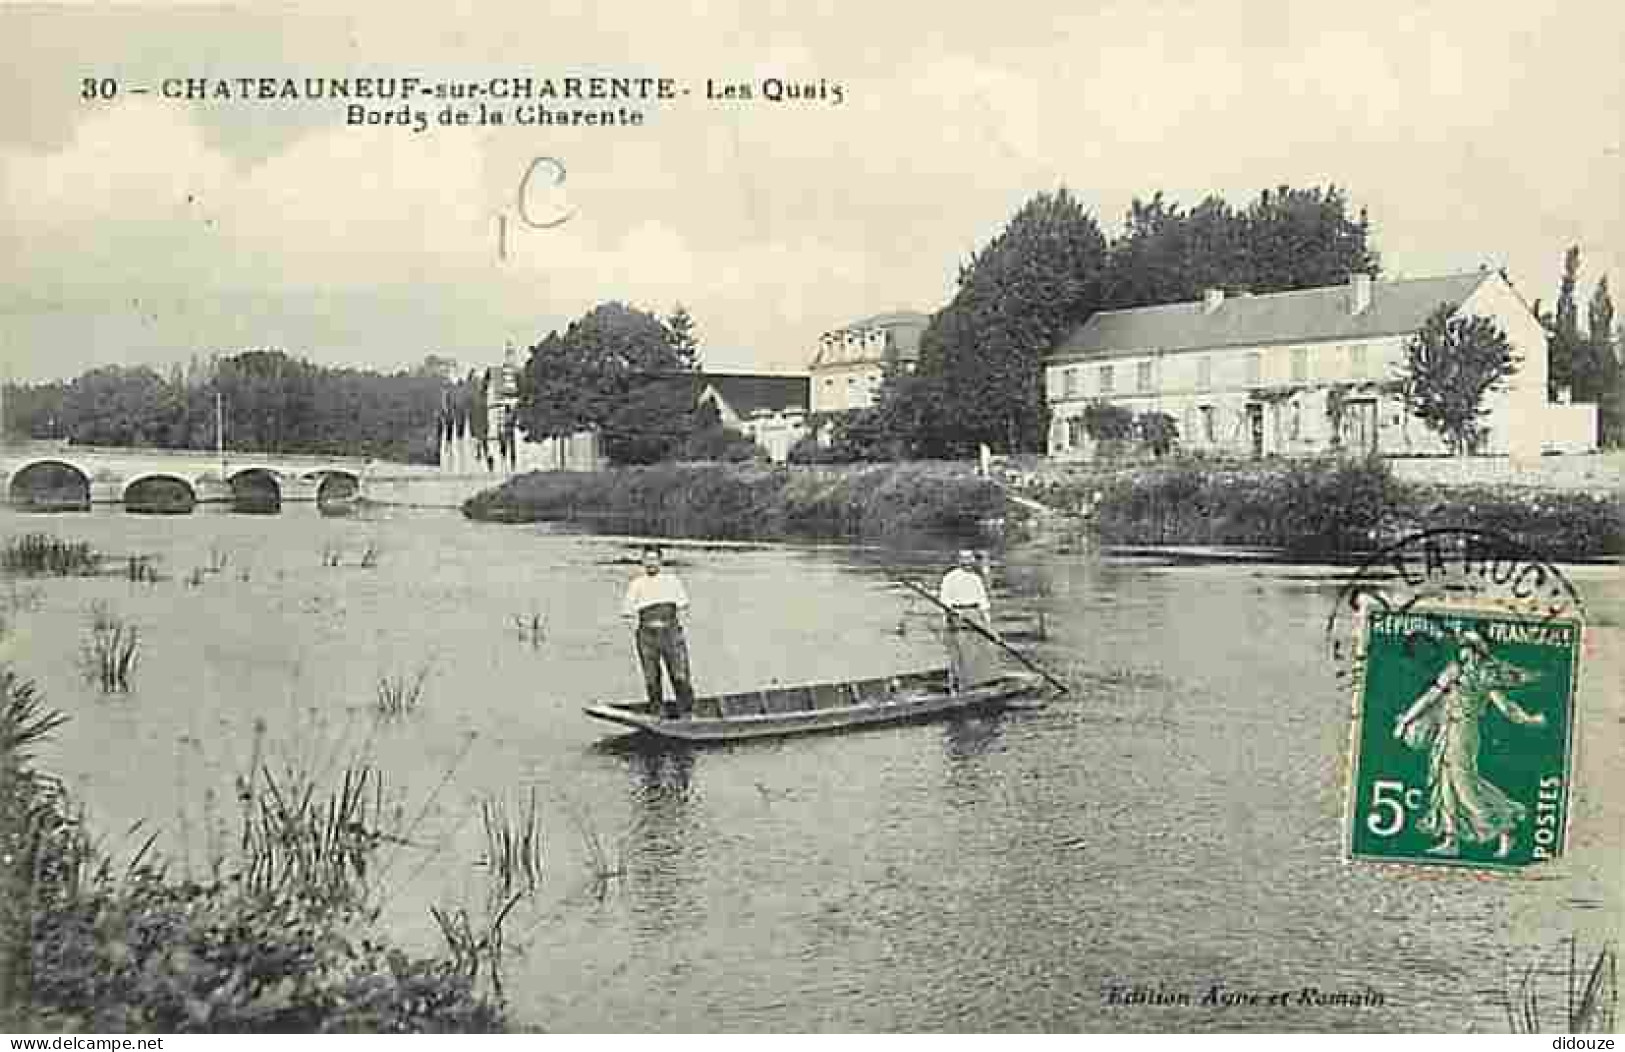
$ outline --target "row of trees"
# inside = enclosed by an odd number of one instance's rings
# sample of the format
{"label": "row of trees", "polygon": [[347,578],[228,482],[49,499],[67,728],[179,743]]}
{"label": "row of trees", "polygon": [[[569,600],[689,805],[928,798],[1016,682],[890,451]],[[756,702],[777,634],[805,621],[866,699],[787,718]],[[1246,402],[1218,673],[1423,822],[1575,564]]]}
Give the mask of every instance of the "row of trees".
{"label": "row of trees", "polygon": [[225,445],[231,449],[372,456],[395,461],[433,462],[438,454],[436,425],[445,387],[441,362],[431,359],[415,370],[384,374],[372,371],[321,366],[276,350],[253,350],[173,367],[167,376],[146,366],[93,369],[68,382],[7,386],[5,393],[5,433],[8,438],[64,438],[80,444],[209,450],[216,445],[217,395],[223,407]]}
{"label": "row of trees", "polygon": [[961,266],[954,298],[934,316],[924,335],[917,370],[888,376],[876,406],[840,423],[836,440],[876,454],[963,457],[982,444],[1004,452],[1037,451],[1046,445],[1048,422],[1042,361],[1061,339],[1095,312],[1196,298],[1210,286],[1263,293],[1338,283],[1355,273],[1375,274],[1381,266],[1366,214],[1351,215],[1346,195],[1337,186],[1304,189],[1280,185],[1238,208],[1213,195],[1188,210],[1160,194],[1131,203],[1122,235],[1109,242],[1096,220],[1066,188],[1038,195],[1025,204],[997,236]]}
{"label": "row of trees", "polygon": [[1625,443],[1625,371],[1620,363],[1620,339],[1615,326],[1615,311],[1606,274],[1598,280],[1589,299],[1586,331],[1580,330],[1578,300],[1581,254],[1578,246],[1571,246],[1565,254],[1555,310],[1545,313],[1538,300],[1534,310],[1549,332],[1549,395],[1555,400],[1566,390],[1574,402],[1598,404],[1602,444],[1615,447]]}

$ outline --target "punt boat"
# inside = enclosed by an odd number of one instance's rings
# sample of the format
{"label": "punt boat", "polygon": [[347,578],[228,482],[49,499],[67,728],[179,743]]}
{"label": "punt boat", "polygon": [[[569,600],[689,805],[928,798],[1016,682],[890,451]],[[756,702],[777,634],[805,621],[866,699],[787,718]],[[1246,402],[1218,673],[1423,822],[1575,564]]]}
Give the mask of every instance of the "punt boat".
{"label": "punt boat", "polygon": [[951,690],[947,668],[853,681],[794,686],[773,686],[760,690],[696,698],[693,717],[669,720],[652,711],[647,701],[602,703],[585,707],[586,715],[665,739],[696,743],[721,742],[829,731],[926,719],[948,714],[996,710],[1017,704],[1043,687],[1043,678],[1030,672],[1008,672],[995,679],[958,692]]}

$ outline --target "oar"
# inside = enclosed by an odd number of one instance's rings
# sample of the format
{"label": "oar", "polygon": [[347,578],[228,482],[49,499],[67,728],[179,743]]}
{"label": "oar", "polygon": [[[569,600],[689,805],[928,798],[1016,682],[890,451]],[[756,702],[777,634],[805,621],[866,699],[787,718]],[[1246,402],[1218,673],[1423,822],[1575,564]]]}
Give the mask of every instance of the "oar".
{"label": "oar", "polygon": [[1058,689],[1059,693],[1069,693],[1069,688],[1067,684],[1009,645],[971,618],[967,618],[944,603],[928,590],[909,580],[899,579],[899,583],[942,609],[954,618],[956,622],[967,626],[1015,658],[1025,666],[1040,675]]}

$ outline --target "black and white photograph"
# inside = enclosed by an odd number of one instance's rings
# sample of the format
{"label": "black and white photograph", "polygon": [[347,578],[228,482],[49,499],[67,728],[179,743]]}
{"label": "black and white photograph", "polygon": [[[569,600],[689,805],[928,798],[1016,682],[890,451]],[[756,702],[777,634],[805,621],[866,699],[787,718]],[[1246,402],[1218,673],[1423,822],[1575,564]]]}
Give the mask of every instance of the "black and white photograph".
{"label": "black and white photograph", "polygon": [[0,2],[0,1031],[28,1037],[207,1034],[1614,1034],[1625,905],[1625,326],[1614,305],[1625,270],[1625,10],[1617,5],[1169,0],[987,5],[846,3],[258,4]]}

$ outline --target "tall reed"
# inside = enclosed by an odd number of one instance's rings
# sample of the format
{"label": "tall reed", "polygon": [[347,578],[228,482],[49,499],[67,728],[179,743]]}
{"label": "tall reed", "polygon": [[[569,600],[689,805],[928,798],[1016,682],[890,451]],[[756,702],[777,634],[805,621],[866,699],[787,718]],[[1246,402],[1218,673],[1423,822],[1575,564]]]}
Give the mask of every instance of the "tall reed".
{"label": "tall reed", "polygon": [[99,570],[101,559],[88,543],[67,541],[43,532],[36,532],[9,539],[0,550],[0,570],[12,576],[70,576],[95,574]]}
{"label": "tall reed", "polygon": [[480,808],[485,844],[484,854],[481,863],[486,869],[490,880],[493,897],[505,900],[516,892],[524,894],[534,893],[540,885],[542,863],[536,792],[532,787],[523,809],[518,814],[510,815],[501,801],[492,798],[482,801]]}
{"label": "tall reed", "polygon": [[102,693],[128,693],[140,650],[140,635],[138,629],[103,603],[97,602],[91,606],[90,619],[81,648],[81,670],[88,683],[98,686]]}
{"label": "tall reed", "polygon": [[1613,942],[1606,942],[1592,954],[1581,955],[1577,936],[1571,936],[1564,945],[1539,955],[1525,966],[1517,984],[1509,982],[1504,1004],[1512,1033],[1614,1033],[1618,1002],[1617,951]]}

